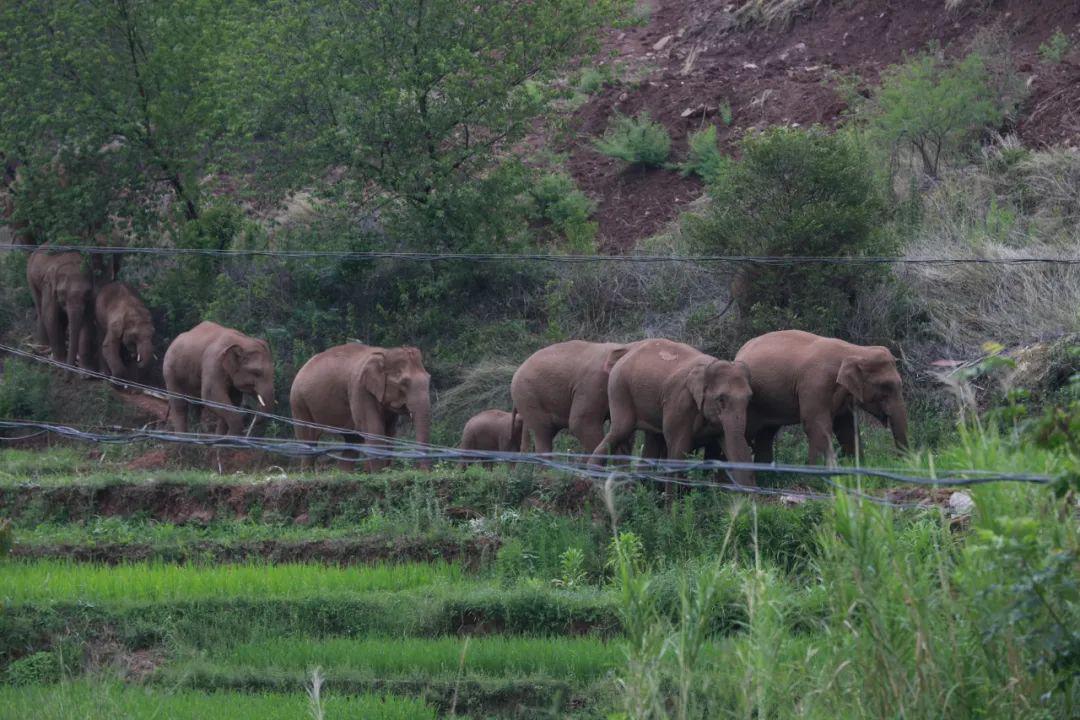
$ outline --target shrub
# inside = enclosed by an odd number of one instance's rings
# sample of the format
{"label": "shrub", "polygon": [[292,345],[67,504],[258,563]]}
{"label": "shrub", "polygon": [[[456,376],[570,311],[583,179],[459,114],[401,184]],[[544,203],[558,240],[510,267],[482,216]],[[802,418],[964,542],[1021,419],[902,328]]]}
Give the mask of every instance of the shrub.
{"label": "shrub", "polygon": [[681,166],[683,175],[696,174],[707,182],[711,182],[721,173],[723,164],[729,160],[722,154],[717,144],[717,131],[715,126],[711,125],[690,135],[688,141],[689,148],[687,160]]}
{"label": "shrub", "polygon": [[605,74],[597,68],[590,67],[583,70],[578,81],[577,86],[578,91],[587,95],[591,95],[601,89],[605,82]]}
{"label": "shrub", "polygon": [[53,419],[53,402],[50,390],[53,380],[50,371],[41,366],[8,357],[4,362],[0,371],[0,417],[12,419],[31,420],[46,420]]}
{"label": "shrub", "polygon": [[[901,150],[910,149],[919,156],[924,172],[932,177],[938,177],[942,160],[970,148],[986,129],[999,126],[1016,103],[1012,82],[999,83],[985,54],[973,52],[957,62],[948,62],[933,52],[926,52],[887,69],[883,74],[882,84],[876,95],[870,123],[872,133],[891,149],[895,159]],[[982,44],[986,45],[988,36],[983,36]]]}
{"label": "shrub", "polygon": [[542,175],[530,190],[538,216],[550,223],[551,227],[566,240],[572,250],[586,252],[592,250],[597,228],[597,224],[589,219],[595,208],[595,203],[577,188],[572,177],[564,173],[557,172]]}
{"label": "shrub", "polygon": [[14,685],[37,685],[55,683],[61,679],[63,672],[63,668],[60,656],[56,652],[43,651],[32,654],[11,663],[5,671],[7,683]]}
{"label": "shrub", "polygon": [[1040,56],[1044,61],[1056,64],[1061,62],[1070,49],[1070,42],[1068,37],[1058,28],[1053,35],[1049,38],[1047,42],[1040,44],[1038,49]]}
{"label": "shrub", "polygon": [[596,147],[601,153],[624,161],[633,165],[650,166],[661,166],[669,157],[671,140],[669,133],[663,125],[653,122],[647,113],[643,112],[634,118],[618,115],[615,122],[602,139],[596,141]]}
{"label": "shrub", "polygon": [[[725,163],[710,185],[711,206],[704,215],[688,217],[685,226],[692,244],[703,252],[735,255],[792,256],[847,256],[887,254],[892,242],[878,229],[884,218],[884,204],[869,161],[849,136],[828,134],[822,129],[775,128],[759,135],[748,135],[742,143],[742,161]],[[732,284],[733,299],[738,308],[744,337],[788,326],[830,335],[844,335],[860,297],[887,278],[887,266],[856,267],[810,264],[794,266],[757,266],[742,268]]]}

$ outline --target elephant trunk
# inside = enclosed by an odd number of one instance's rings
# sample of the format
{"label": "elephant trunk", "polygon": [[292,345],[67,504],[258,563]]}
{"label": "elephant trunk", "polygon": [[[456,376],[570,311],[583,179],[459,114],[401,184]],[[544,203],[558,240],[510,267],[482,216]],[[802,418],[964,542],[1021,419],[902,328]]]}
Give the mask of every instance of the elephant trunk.
{"label": "elephant trunk", "polygon": [[907,433],[908,419],[906,407],[902,399],[898,399],[890,404],[886,409],[886,414],[888,419],[888,423],[893,435],[895,443],[898,449],[902,450],[906,450],[908,446],[908,438]]}
{"label": "elephant trunk", "polygon": [[[417,442],[423,445],[429,444],[430,440],[431,415],[429,389],[424,383],[422,388],[417,389],[408,400],[408,406],[411,412]],[[422,469],[431,470],[431,460],[423,460],[418,464]]]}
{"label": "elephant trunk", "polygon": [[86,309],[83,302],[76,302],[68,305],[65,311],[67,315],[68,325],[68,342],[66,362],[70,365],[79,365],[87,368],[88,358],[82,358],[81,362],[77,363],[83,332],[89,329],[85,327],[86,315]]}
{"label": "elephant trunk", "polygon": [[[746,426],[747,416],[746,409],[724,413],[723,418],[725,456],[729,462],[748,463],[752,462],[752,453],[746,438]],[[737,470],[732,472],[732,476],[737,484],[747,486],[756,486],[755,474],[748,470]]]}
{"label": "elephant trunk", "polygon": [[136,364],[139,369],[146,369],[153,362],[153,345],[151,337],[147,336],[142,336],[137,340]]}

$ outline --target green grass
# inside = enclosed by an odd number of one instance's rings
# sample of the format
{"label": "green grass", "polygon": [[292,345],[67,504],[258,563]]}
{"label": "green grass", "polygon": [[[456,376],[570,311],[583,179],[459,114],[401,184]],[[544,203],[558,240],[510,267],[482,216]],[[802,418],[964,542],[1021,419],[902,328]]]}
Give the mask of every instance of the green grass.
{"label": "green grass", "polygon": [[338,567],[296,564],[239,564],[208,567],[151,563],[137,563],[109,566],[53,561],[13,561],[0,565],[0,598],[6,604],[49,603],[152,603],[237,598],[276,599],[327,598],[347,597],[375,591],[400,591],[428,586],[461,583],[463,574],[456,565],[441,563]]}
{"label": "green grass", "polygon": [[[299,720],[313,717],[309,698],[302,694],[247,694],[223,692],[204,693],[185,690],[171,692],[156,688],[143,688],[110,683],[77,682],[52,686],[0,687],[0,720],[88,720],[92,718],[115,720],[225,720]],[[328,695],[321,699],[326,718],[363,718],[367,720],[435,720],[435,710],[417,701],[399,697]]]}
{"label": "green grass", "polygon": [[623,658],[621,645],[597,639],[556,637],[546,638],[492,636],[471,638],[462,637],[371,639],[347,639],[337,638],[324,640],[277,638],[209,652],[208,660],[214,664],[243,667],[252,670],[303,670],[316,666],[324,667],[330,675],[342,670],[358,671],[378,676],[416,674],[449,676],[458,672],[503,677],[538,675],[587,681],[600,677],[617,666]]}

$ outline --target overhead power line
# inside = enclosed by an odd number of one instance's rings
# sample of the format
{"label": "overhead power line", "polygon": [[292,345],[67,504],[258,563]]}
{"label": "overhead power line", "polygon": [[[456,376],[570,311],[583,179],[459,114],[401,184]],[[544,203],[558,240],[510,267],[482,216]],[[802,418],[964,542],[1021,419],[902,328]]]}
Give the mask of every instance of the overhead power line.
{"label": "overhead power line", "polygon": [[[166,247],[116,247],[47,245],[50,250],[58,252],[78,252],[95,255],[206,256],[222,258],[250,258],[259,257],[300,260],[326,259],[348,261],[396,260],[422,262],[464,261],[469,262],[540,262],[561,264],[632,263],[654,264],[676,263],[775,266],[818,265],[1080,265],[1080,257],[1050,256],[1034,256],[1007,258],[965,257],[946,258],[895,256],[761,256],[739,255],[658,255],[654,254],[598,255],[526,253],[472,253],[381,251],[344,251],[186,248]],[[0,245],[0,251],[15,252],[31,252],[43,246]]]}

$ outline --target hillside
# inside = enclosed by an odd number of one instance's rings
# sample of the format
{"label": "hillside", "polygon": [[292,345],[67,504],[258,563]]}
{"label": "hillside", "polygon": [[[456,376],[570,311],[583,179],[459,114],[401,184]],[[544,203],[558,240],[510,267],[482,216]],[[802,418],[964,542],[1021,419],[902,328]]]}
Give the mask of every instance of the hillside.
{"label": "hillside", "polygon": [[[788,23],[776,21],[771,26],[740,20],[735,3],[718,0],[642,0],[641,25],[609,32],[597,65],[615,66],[614,79],[573,114],[574,139],[556,150],[569,153],[569,169],[580,187],[597,202],[598,242],[603,251],[622,252],[654,233],[702,193],[701,183],[671,170],[625,169],[624,165],[595,151],[593,144],[615,114],[635,115],[643,110],[669,129],[676,158],[685,152],[687,134],[709,123],[716,125],[721,143],[729,147],[749,129],[773,125],[836,125],[847,107],[837,84],[841,78],[857,76],[863,85],[873,85],[883,68],[936,42],[948,53],[960,52],[982,28],[998,27],[1009,36],[1016,69],[1026,77],[1030,92],[1013,125],[1002,129],[1017,133],[1025,146],[1036,148],[1053,145],[1080,146],[1080,55],[1077,42],[1080,5],[1072,0],[969,2],[950,12],[941,0],[889,0],[756,2],[746,5],[801,6]],[[1071,51],[1059,64],[1044,61],[1038,50],[1058,29],[1074,40]],[[719,109],[726,104],[731,108],[731,125],[724,125]]]}

